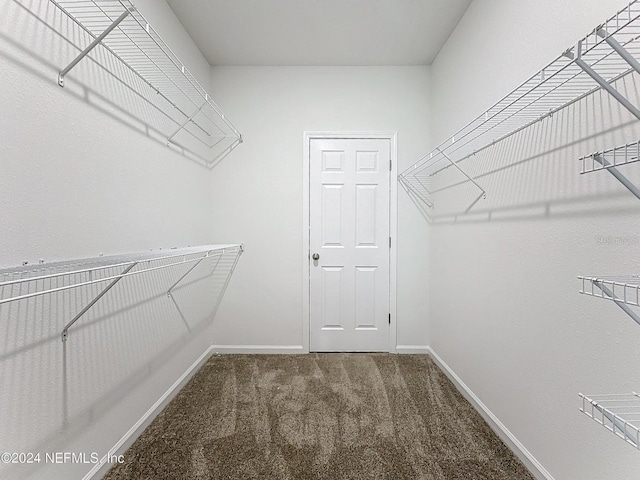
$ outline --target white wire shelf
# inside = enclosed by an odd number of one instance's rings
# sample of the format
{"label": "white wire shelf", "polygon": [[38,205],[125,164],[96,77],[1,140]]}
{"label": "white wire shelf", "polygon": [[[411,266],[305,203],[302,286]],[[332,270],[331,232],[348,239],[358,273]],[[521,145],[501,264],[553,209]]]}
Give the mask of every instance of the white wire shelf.
{"label": "white wire shelf", "polygon": [[601,152],[597,152],[580,158],[582,166],[581,174],[604,170],[609,172],[612,175],[635,196],[640,200],[640,189],[624,175],[619,171],[617,167],[638,162],[640,159],[640,141],[635,141],[622,146],[615,147]]}
{"label": "white wire shelf", "polygon": [[[112,67],[110,62],[105,67],[130,89],[159,111],[165,121],[163,130],[167,143],[182,150],[187,150],[212,164],[227,154],[243,141],[241,134],[179,59],[167,45],[130,0],[49,0],[55,5],[86,33],[85,38],[76,39],[76,45],[81,52],[70,64],[60,71],[58,82],[63,87],[66,76],[86,55],[93,56],[95,47],[105,49],[123,65],[124,69]],[[79,44],[84,40],[88,44]]]}
{"label": "white wire shelf", "polygon": [[622,302],[628,305],[636,306],[640,306],[640,276],[634,275],[628,276],[616,276],[592,277],[578,276],[582,283],[582,287],[579,293],[618,302]]}
{"label": "white wire shelf", "polygon": [[587,395],[579,394],[582,400],[582,405],[580,411],[608,430],[634,447],[640,449],[640,397],[636,392],[629,394],[621,394]]}
{"label": "white wire shelf", "polygon": [[[486,198],[486,191],[456,163],[451,160],[444,152],[440,152],[440,156],[437,156],[426,161],[419,170],[413,175],[411,184],[402,174],[399,178],[404,185],[429,208],[433,208],[434,204],[431,195],[437,193],[452,183],[470,183],[474,189],[465,212],[466,214],[481,198]],[[448,180],[443,183],[437,181],[436,175],[443,170],[443,160],[447,165],[452,167]],[[420,185],[420,188],[411,188],[416,185]]]}
{"label": "white wire shelf", "polygon": [[640,141],[635,141],[625,145],[616,147],[603,151],[590,154],[579,159],[582,165],[581,174],[589,173],[599,171],[607,170],[640,161]]}
{"label": "white wire shelf", "polygon": [[634,275],[628,276],[613,276],[597,277],[579,276],[578,278],[581,282],[581,287],[580,294],[582,294],[612,301],[626,313],[635,321],[640,325],[640,316],[629,306],[640,307],[640,276]]}
{"label": "white wire shelf", "polygon": [[[640,120],[640,110],[613,87],[612,83],[635,70],[640,73],[640,65],[636,60],[640,55],[640,0],[632,0],[629,5],[597,28],[498,102],[447,139],[400,174],[399,179],[406,188],[429,207],[433,208],[433,191],[426,179],[445,169],[449,169],[453,163],[462,168],[461,162],[484,150],[600,89],[605,89],[619,102]],[[468,176],[467,182],[474,180]]]}
{"label": "white wire shelf", "polygon": [[182,265],[188,269],[167,289],[167,295],[171,295],[172,290],[180,283],[203,261],[209,258],[230,254],[236,256],[236,261],[243,251],[243,244],[221,244],[189,247],[122,255],[109,256],[50,263],[44,263],[0,270],[0,309],[4,304],[26,300],[43,295],[47,295],[96,284],[102,284],[105,288],[72,319],[67,323],[62,332],[63,341],[67,340],[69,328],[77,321],[114,286],[124,278]]}

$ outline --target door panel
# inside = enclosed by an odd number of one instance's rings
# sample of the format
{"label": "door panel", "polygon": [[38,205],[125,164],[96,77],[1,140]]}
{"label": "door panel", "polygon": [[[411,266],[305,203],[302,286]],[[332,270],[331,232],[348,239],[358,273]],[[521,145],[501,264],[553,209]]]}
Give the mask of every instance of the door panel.
{"label": "door panel", "polygon": [[342,227],[343,223],[342,218],[343,214],[342,199],[344,186],[340,184],[323,184],[322,189],[322,247],[343,247],[342,234]]}
{"label": "door panel", "polygon": [[318,260],[310,259],[310,351],[389,351],[389,233],[390,141],[378,139],[312,139],[310,145],[310,254],[318,254]]}
{"label": "door panel", "polygon": [[376,279],[377,267],[356,267],[355,288],[356,321],[355,326],[356,330],[363,329],[373,329],[377,328],[375,322],[376,318],[375,311],[376,289]]}
{"label": "door panel", "polygon": [[342,313],[343,300],[342,296],[344,286],[343,282],[344,274],[344,269],[341,267],[322,267],[322,282],[321,286],[322,292],[322,302],[321,307],[322,323],[321,328],[331,330],[344,330],[344,319]]}
{"label": "door panel", "polygon": [[376,202],[378,185],[356,185],[356,223],[355,227],[356,233],[356,247],[377,247],[376,234]]}

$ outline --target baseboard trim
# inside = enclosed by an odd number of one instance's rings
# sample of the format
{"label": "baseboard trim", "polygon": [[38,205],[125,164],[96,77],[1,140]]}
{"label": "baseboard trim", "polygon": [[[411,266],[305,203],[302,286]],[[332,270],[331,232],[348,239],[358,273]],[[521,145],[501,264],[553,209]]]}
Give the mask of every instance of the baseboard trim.
{"label": "baseboard trim", "polygon": [[306,353],[302,345],[213,345],[213,349],[214,353],[227,354],[301,354]]}
{"label": "baseboard trim", "polygon": [[434,361],[447,376],[461,393],[481,415],[490,427],[498,436],[514,453],[538,480],[555,480],[552,476],[508,429],[455,373],[437,354],[431,347],[427,347],[428,353]]}
{"label": "baseboard trim", "polygon": [[209,358],[214,353],[214,347],[210,346],[169,388],[121,438],[109,451],[107,455],[100,460],[83,478],[83,480],[91,480],[103,477],[112,465],[106,463],[107,457],[121,454],[128,449],[143,431],[178,393],[181,389]]}
{"label": "baseboard trim", "polygon": [[396,354],[429,354],[429,347],[425,345],[398,345],[396,348]]}

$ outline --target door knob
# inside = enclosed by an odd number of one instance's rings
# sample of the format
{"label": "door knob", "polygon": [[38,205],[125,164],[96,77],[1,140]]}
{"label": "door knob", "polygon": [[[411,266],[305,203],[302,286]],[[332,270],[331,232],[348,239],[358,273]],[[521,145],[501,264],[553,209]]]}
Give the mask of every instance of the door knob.
{"label": "door knob", "polygon": [[312,255],[312,259],[315,261],[319,260],[320,257],[318,253],[315,253]]}

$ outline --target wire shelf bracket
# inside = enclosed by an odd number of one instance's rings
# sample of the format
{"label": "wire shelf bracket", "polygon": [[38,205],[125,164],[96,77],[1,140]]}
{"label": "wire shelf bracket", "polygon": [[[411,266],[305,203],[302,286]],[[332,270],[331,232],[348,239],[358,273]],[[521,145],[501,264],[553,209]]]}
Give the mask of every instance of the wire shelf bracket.
{"label": "wire shelf bracket", "polygon": [[[181,265],[194,264],[167,290],[167,295],[172,298],[171,291],[199,265],[207,258],[219,257],[228,253],[236,253],[235,263],[244,251],[243,244],[230,244],[228,245],[208,245],[148,253],[114,256],[54,263],[50,264],[42,263],[36,267],[24,266],[18,269],[8,269],[0,270],[0,277],[9,278],[9,280],[0,281],[0,305],[96,284],[109,283],[102,290],[65,325],[61,333],[62,342],[67,342],[70,328],[79,320],[102,298],[117,284],[124,278]],[[120,273],[112,274],[108,271],[115,268],[122,269]],[[24,287],[36,290],[28,293],[21,293]],[[56,281],[60,281],[64,284],[60,286],[51,285]],[[9,287],[10,295],[4,295],[5,287]],[[146,262],[146,267],[134,269],[142,264]],[[13,294],[15,286],[18,290],[19,294]],[[46,273],[52,270],[56,273]]]}
{"label": "wire shelf bracket", "polygon": [[612,301],[640,326],[640,316],[629,306],[640,307],[640,276],[618,277],[591,277],[579,276],[582,286],[580,293],[586,295],[604,299]]}
{"label": "wire shelf bracket", "polygon": [[[583,49],[583,40],[580,40],[575,48],[575,54],[572,48],[564,52],[565,56],[573,61],[602,88],[605,90],[638,119],[640,120],[640,110],[591,67],[588,63],[584,61],[582,53]],[[598,28],[595,33],[604,40],[617,53],[625,60],[633,70],[640,73],[640,66],[633,56],[628,53],[617,41],[609,36],[604,28]]]}
{"label": "wire shelf bracket", "polygon": [[633,163],[640,161],[640,142],[636,141],[628,144],[585,156],[579,159],[582,164],[581,174],[590,173],[596,171],[606,170],[633,194],[636,198],[640,199],[640,189],[631,181],[619,171],[617,167]]}
{"label": "wire shelf bracket", "polygon": [[[432,199],[432,194],[437,193],[439,189],[430,187],[431,178],[441,171],[445,168],[453,167],[466,179],[465,182],[469,182],[476,187],[479,193],[470,203],[464,212],[466,214],[482,199],[486,199],[486,192],[482,186],[471,176],[447,155],[443,150],[438,147],[435,152],[440,156],[429,155],[431,162],[424,166],[419,175],[414,175],[411,180],[406,174],[400,174],[399,181],[409,189],[414,194],[430,208],[434,209],[434,202]],[[437,168],[442,160],[448,165],[443,168]],[[412,182],[417,182],[420,186],[419,190],[412,187]]]}
{"label": "wire shelf bracket", "polygon": [[599,36],[607,42],[611,48],[615,51],[638,73],[640,73],[640,64],[632,54],[628,51],[611,35],[609,35],[605,28],[601,27],[596,30],[597,35]]}
{"label": "wire shelf bracket", "polygon": [[[75,0],[49,0],[93,40],[74,58],[58,75],[58,84],[64,88],[66,76],[99,45],[125,66],[137,80],[126,84],[142,97],[155,104],[154,95],[165,101],[156,106],[173,127],[168,127],[160,134],[165,136],[167,145],[183,151],[194,152],[191,143],[206,147],[205,151],[213,151],[214,158],[204,158],[210,166],[243,142],[242,136],[204,89],[143,16],[131,0],[90,0],[79,2]],[[182,139],[176,138],[181,133]]]}
{"label": "wire shelf bracket", "polygon": [[521,131],[600,90],[605,90],[639,120],[640,109],[626,98],[613,84],[633,72],[640,72],[640,15],[640,0],[632,0],[626,7],[618,12],[510,93],[420,158],[399,175],[399,181],[427,206],[433,208],[432,193],[425,178],[456,165],[462,168],[462,163]]}
{"label": "wire shelf bracket", "polygon": [[59,86],[64,87],[64,77],[92,50],[101,43],[110,32],[115,28],[128,16],[129,16],[132,10],[127,9],[110,25],[83,50],[69,65],[59,72],[58,77],[58,82]]}
{"label": "wire shelf bracket", "polygon": [[123,271],[121,275],[116,278],[104,289],[86,306],[69,322],[65,326],[62,331],[62,341],[66,342],[68,338],[68,332],[71,327],[105,295],[124,277],[124,275],[131,271],[139,262],[133,262],[132,264],[126,267]]}
{"label": "wire shelf bracket", "polygon": [[637,449],[640,449],[640,395],[635,392],[627,394],[584,395],[580,393],[579,396],[582,400],[581,412]]}

